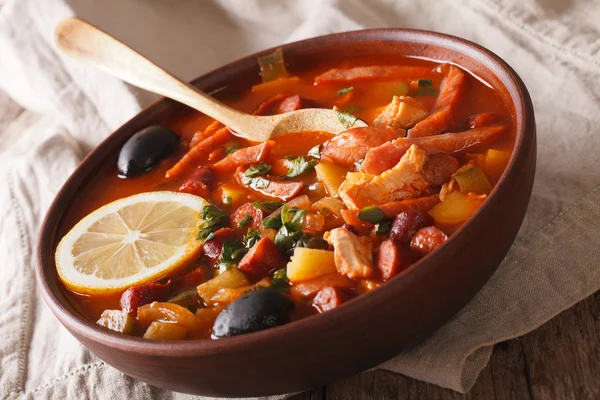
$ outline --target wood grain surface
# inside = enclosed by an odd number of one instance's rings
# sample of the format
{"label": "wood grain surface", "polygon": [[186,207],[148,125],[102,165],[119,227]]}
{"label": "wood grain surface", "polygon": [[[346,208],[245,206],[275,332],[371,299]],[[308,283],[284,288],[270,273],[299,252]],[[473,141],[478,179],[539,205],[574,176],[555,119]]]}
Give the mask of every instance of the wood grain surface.
{"label": "wood grain surface", "polygon": [[536,330],[520,338],[497,344],[494,349],[490,362],[482,372],[471,391],[464,395],[386,371],[369,372],[294,396],[293,400],[343,400],[434,399],[438,400],[481,399],[532,399],[536,400],[559,399],[600,399],[600,291],[584,301],[567,310]]}

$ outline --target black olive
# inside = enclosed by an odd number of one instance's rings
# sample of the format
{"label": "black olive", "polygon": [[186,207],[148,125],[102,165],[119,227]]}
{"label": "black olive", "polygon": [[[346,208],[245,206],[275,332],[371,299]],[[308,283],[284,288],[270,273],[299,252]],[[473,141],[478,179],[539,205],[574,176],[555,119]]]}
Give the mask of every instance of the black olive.
{"label": "black olive", "polygon": [[139,175],[150,170],[159,162],[177,149],[179,141],[179,136],[168,128],[158,125],[154,125],[146,128],[133,135],[124,145],[120,151],[117,164],[119,175],[125,177],[131,177]]}
{"label": "black olive", "polygon": [[277,290],[267,288],[252,291],[237,299],[224,309],[217,317],[214,323],[212,337],[215,339],[258,331],[289,323],[289,311],[294,308],[294,304],[287,295]]}

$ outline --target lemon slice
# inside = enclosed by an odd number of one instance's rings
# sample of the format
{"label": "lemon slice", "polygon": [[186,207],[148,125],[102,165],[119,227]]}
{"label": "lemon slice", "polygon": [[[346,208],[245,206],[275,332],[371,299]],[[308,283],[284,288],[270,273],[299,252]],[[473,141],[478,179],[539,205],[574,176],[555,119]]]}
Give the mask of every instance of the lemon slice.
{"label": "lemon slice", "polygon": [[68,288],[83,293],[109,293],[119,291],[133,285],[157,279],[166,275],[180,267],[196,255],[203,241],[196,239],[202,219],[200,213],[203,207],[209,203],[200,197],[184,193],[163,191],[144,193],[118,200],[102,207],[85,217],[64,236],[58,246],[55,255],[57,271],[62,281]]}

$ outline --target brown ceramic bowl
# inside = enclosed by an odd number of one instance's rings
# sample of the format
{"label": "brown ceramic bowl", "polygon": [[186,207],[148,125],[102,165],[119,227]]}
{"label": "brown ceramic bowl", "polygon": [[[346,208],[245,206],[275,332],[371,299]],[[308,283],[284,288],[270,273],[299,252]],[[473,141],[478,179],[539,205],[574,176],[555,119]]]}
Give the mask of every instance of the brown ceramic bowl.
{"label": "brown ceramic bowl", "polygon": [[[144,110],[110,136],[83,161],[58,194],[44,222],[39,242],[37,275],[47,304],[64,326],[84,345],[106,362],[130,376],[156,386],[182,392],[220,396],[256,396],[298,391],[327,383],[368,369],[425,339],[463,307],[482,287],[503,259],[519,230],[530,198],[536,161],[536,146],[534,112],[528,92],[520,78],[504,61],[486,49],[462,39],[432,32],[398,29],[382,29],[350,32],[314,38],[282,46],[288,63],[298,69],[324,59],[360,54],[397,53],[456,63],[498,88],[502,97],[511,109],[517,132],[514,152],[501,180],[475,216],[453,235],[447,243],[378,289],[358,297],[329,312],[264,331],[213,341],[151,341],[111,332],[84,318],[67,301],[56,273],[54,258],[61,222],[77,192],[93,181],[96,172],[133,133],[149,125],[159,123],[181,111],[184,106],[164,98]],[[195,80],[194,84],[208,93],[224,87],[228,90],[241,90],[259,81],[256,57],[271,52],[272,48],[224,66]]]}

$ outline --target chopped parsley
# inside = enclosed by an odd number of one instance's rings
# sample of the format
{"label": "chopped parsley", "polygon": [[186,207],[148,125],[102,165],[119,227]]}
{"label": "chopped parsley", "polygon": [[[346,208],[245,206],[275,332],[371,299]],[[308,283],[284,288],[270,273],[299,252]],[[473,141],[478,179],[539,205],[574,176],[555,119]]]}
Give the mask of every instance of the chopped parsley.
{"label": "chopped parsley", "polygon": [[265,163],[261,163],[261,164],[251,166],[244,172],[244,176],[248,178],[253,178],[265,174],[271,170],[271,166]]}
{"label": "chopped parsley", "polygon": [[246,215],[237,223],[238,228],[243,228],[247,225],[252,222],[253,218],[251,216],[247,215]]}
{"label": "chopped parsley", "polygon": [[313,158],[319,159],[321,158],[320,149],[320,145],[316,145],[308,151],[308,156],[315,157]]}
{"label": "chopped parsley", "polygon": [[288,291],[289,289],[289,280],[287,277],[287,269],[284,267],[274,272],[270,287],[276,289],[284,291]]}
{"label": "chopped parsley", "polygon": [[249,187],[255,190],[263,189],[267,187],[270,183],[269,181],[261,177],[256,177],[252,178],[245,178],[244,183]]}
{"label": "chopped parsley", "polygon": [[268,214],[272,213],[280,207],[284,203],[277,201],[264,201],[262,202],[253,202],[252,205],[256,208]]}
{"label": "chopped parsley", "polygon": [[387,220],[387,218],[383,211],[379,207],[375,206],[366,206],[358,212],[357,217],[359,220],[369,222],[375,224]]}
{"label": "chopped parsley", "polygon": [[286,176],[291,178],[296,177],[314,168],[317,163],[317,160],[307,160],[304,156],[300,156],[296,158],[288,158],[288,160],[291,165],[286,175]]}
{"label": "chopped parsley", "polygon": [[376,225],[376,234],[380,235],[389,233],[391,229],[391,221],[387,220],[388,221],[383,221]]}
{"label": "chopped parsley", "polygon": [[220,209],[213,205],[205,205],[200,213],[200,217],[204,220],[200,225],[198,234],[196,239],[202,239],[209,240],[213,238],[216,231],[222,228],[227,227],[229,223],[229,219],[227,215]]}
{"label": "chopped parsley", "polygon": [[261,238],[259,231],[251,228],[249,228],[248,231],[244,236],[242,240],[245,248],[248,249],[252,248]]}
{"label": "chopped parsley", "polygon": [[239,147],[235,146],[228,146],[224,151],[226,155],[233,153],[239,149]]}
{"label": "chopped parsley", "polygon": [[348,87],[341,89],[337,91],[337,96],[342,96],[354,90],[354,88],[355,87],[351,86],[349,87]]}
{"label": "chopped parsley", "polygon": [[281,225],[275,237],[274,242],[281,252],[282,251],[285,255],[291,249],[301,244],[305,236],[302,230],[302,225],[308,210],[301,210],[295,207],[287,209],[287,205],[283,205],[281,213]]}
{"label": "chopped parsley", "polygon": [[216,264],[220,268],[224,268],[226,269],[238,264],[246,253],[249,251],[240,240],[230,240],[224,242],[222,248],[220,256]]}
{"label": "chopped parsley", "polygon": [[337,114],[338,119],[343,126],[348,129],[349,128],[353,126],[354,124],[358,119],[359,118],[347,111],[338,111]]}

